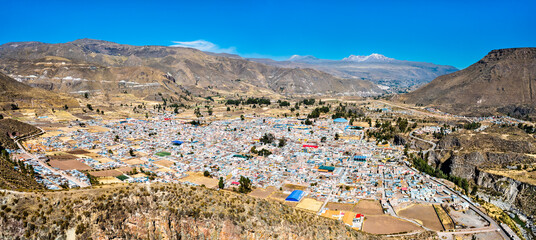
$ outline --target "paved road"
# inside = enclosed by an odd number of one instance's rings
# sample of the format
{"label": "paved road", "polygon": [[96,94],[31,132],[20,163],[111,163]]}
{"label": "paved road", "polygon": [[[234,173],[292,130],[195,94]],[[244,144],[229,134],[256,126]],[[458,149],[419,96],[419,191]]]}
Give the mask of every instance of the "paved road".
{"label": "paved road", "polygon": [[34,155],[26,151],[26,150],[19,141],[23,140],[37,136],[45,133],[45,131],[40,128],[39,128],[42,132],[31,135],[19,138],[15,140],[16,143],[20,149],[34,160],[39,163],[42,167],[46,168],[50,171],[61,176],[66,179],[71,181],[75,183],[82,188],[89,187],[90,185],[85,182],[81,181],[78,179],[63,172],[64,171],[59,171],[51,167],[43,161]]}

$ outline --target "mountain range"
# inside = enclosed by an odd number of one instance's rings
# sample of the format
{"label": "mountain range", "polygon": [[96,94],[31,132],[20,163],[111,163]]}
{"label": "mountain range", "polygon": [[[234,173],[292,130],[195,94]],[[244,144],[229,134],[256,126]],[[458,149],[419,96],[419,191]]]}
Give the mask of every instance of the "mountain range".
{"label": "mountain range", "polygon": [[17,108],[29,107],[40,108],[55,108],[67,106],[70,107],[75,107],[79,105],[75,99],[65,94],[60,94],[38,88],[31,87],[12,78],[0,72],[0,110],[9,110]]}
{"label": "mountain range", "polygon": [[464,115],[487,115],[499,113],[520,117],[536,116],[536,48],[510,48],[493,50],[480,60],[463,70],[436,78],[435,80],[413,92],[400,96],[401,101],[422,106],[432,106],[444,111]]}
{"label": "mountain range", "polygon": [[259,95],[298,96],[303,95],[329,95],[370,96],[385,93],[376,84],[360,79],[347,79],[334,76],[316,69],[306,68],[288,68],[269,65],[235,57],[231,55],[207,53],[190,48],[155,46],[135,46],[90,39],[81,39],[72,42],[53,44],[37,42],[19,42],[0,45],[0,69],[16,79],[31,85],[51,90],[69,93],[88,92],[128,92],[142,97],[159,92],[180,95],[186,92],[198,95],[233,95],[240,94],[248,96]]}
{"label": "mountain range", "polygon": [[290,68],[298,68],[303,69],[310,68],[319,70],[344,79],[356,79],[367,80],[380,85],[384,89],[389,88],[391,92],[401,91],[427,83],[439,76],[457,71],[455,67],[430,63],[396,60],[376,53],[367,56],[355,55],[351,55],[341,60],[320,59],[310,55],[304,56],[295,55],[284,61],[276,61],[271,59],[251,58],[249,60],[274,66]]}

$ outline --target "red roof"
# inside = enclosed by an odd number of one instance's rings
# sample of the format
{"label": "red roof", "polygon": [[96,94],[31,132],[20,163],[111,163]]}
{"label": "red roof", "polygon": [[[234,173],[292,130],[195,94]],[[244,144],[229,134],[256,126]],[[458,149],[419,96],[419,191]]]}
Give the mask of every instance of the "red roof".
{"label": "red roof", "polygon": [[403,191],[407,191],[407,187],[402,187],[401,190]]}
{"label": "red roof", "polygon": [[311,148],[318,148],[318,146],[314,145],[303,145],[304,148],[310,147]]}
{"label": "red roof", "polygon": [[235,185],[239,185],[239,182],[233,182],[230,184]]}
{"label": "red roof", "polygon": [[363,215],[358,213],[358,215],[357,213],[355,218],[360,218],[365,216]]}
{"label": "red roof", "polygon": [[164,118],[164,120],[169,121],[167,120],[171,120],[171,118]]}

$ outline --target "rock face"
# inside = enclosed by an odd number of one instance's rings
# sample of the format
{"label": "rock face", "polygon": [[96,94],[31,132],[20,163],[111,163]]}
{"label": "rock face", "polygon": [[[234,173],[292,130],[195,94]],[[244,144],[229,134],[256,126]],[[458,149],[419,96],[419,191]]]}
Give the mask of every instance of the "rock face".
{"label": "rock face", "polygon": [[536,216],[536,186],[514,180],[510,178],[489,173],[480,170],[476,175],[476,183],[483,188],[494,190],[504,202],[515,206],[528,216]]}
{"label": "rock face", "polygon": [[500,199],[504,202],[519,209],[525,214],[529,216],[536,214],[536,186],[507,177],[493,174],[488,171],[491,169],[506,169],[510,166],[529,165],[533,164],[536,160],[527,154],[533,154],[536,150],[534,143],[534,138],[515,127],[502,127],[494,126],[487,129],[483,132],[477,133],[470,131],[464,131],[451,134],[442,138],[437,145],[437,150],[429,155],[428,160],[430,164],[440,169],[445,173],[464,178],[479,185],[481,189]]}
{"label": "rock face", "polygon": [[153,46],[132,46],[97,40],[82,39],[67,43],[51,44],[35,42],[8,43],[0,46],[0,68],[13,76],[36,86],[67,92],[87,91],[120,92],[132,92],[143,96],[151,92],[162,91],[173,93],[186,90],[192,92],[208,92],[234,95],[235,92],[260,95],[276,94],[287,95],[309,95],[313,94],[367,96],[384,92],[373,83],[359,79],[341,79],[315,69],[284,68],[257,63],[240,58],[205,53],[195,49],[175,47]]}
{"label": "rock face", "polygon": [[400,97],[402,101],[413,104],[437,107],[441,110],[451,113],[469,115],[485,115],[499,113],[515,115],[522,117],[528,114],[533,115],[536,104],[536,48],[514,48],[494,50],[480,60],[467,68],[447,75],[440,76],[428,84],[412,92]]}

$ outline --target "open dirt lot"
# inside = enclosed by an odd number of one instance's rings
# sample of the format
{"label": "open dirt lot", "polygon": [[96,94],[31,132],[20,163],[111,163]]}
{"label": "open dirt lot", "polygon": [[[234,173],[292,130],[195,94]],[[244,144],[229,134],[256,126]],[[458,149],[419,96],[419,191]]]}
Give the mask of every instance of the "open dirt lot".
{"label": "open dirt lot", "polygon": [[52,160],[49,162],[50,166],[61,169],[62,170],[70,170],[74,169],[79,170],[89,170],[93,169],[89,166],[80,161],[76,160]]}
{"label": "open dirt lot", "polygon": [[322,206],[323,202],[310,198],[305,198],[295,206],[298,208],[314,212],[318,212]]}
{"label": "open dirt lot", "polygon": [[488,225],[488,222],[478,215],[477,213],[472,210],[467,210],[465,213],[451,209],[449,213],[450,215],[457,225],[465,226],[467,228],[478,228],[483,227]]}
{"label": "open dirt lot", "polygon": [[432,205],[428,205],[418,204],[414,204],[409,207],[399,211],[397,215],[411,219],[413,219],[419,222],[424,226],[431,229],[438,231],[443,230],[441,223]]}
{"label": "open dirt lot", "polygon": [[418,231],[423,229],[416,225],[410,222],[405,221],[391,216],[383,215],[385,216],[366,216],[363,226],[363,231],[368,233],[377,234],[393,234],[397,233]]}

